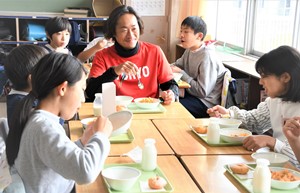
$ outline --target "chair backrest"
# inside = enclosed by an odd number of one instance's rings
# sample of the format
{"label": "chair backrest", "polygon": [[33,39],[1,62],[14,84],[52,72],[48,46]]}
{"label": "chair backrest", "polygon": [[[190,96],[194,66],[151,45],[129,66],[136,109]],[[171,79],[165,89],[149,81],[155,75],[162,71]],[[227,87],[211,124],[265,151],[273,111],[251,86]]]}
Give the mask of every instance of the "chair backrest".
{"label": "chair backrest", "polygon": [[7,137],[8,133],[8,127],[7,118],[0,118],[0,192],[2,192],[12,181],[9,169],[9,166],[7,162],[6,155],[6,151],[5,153],[6,148],[5,141]]}
{"label": "chair backrest", "polygon": [[0,144],[2,140],[4,143],[6,139],[8,134],[9,129],[8,125],[7,118],[3,117],[1,118],[0,119]]}
{"label": "chair backrest", "polygon": [[8,118],[0,118],[0,192],[7,193],[26,193],[24,185],[22,180],[17,171],[14,167],[9,167],[6,157],[6,153],[5,151],[6,147],[5,143],[9,130],[7,119]]}
{"label": "chair backrest", "polygon": [[[234,87],[235,87],[236,80],[231,76],[231,71],[229,70],[227,70],[224,76],[223,80],[223,84],[221,96],[221,106],[225,107],[226,108],[231,106],[236,105],[235,97],[236,88],[231,88]],[[233,91],[234,89],[235,91]]]}

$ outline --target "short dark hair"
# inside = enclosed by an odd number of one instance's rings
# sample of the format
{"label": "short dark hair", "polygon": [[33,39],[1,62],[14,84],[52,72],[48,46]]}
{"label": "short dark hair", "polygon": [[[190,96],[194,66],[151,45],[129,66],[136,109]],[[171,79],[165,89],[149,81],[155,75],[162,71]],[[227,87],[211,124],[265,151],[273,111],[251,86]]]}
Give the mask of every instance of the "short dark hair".
{"label": "short dark hair", "polygon": [[32,69],[38,62],[42,57],[48,53],[46,49],[37,45],[27,44],[29,45],[21,45],[17,47],[14,48],[9,54],[6,59],[6,61],[4,65],[5,72],[8,78],[11,82],[12,83],[12,87],[17,90],[23,90],[29,88],[28,77],[31,73]]}
{"label": "short dark hair", "polygon": [[105,38],[109,39],[112,38],[115,40],[114,37],[116,34],[116,26],[119,19],[119,18],[125,14],[131,14],[135,16],[137,20],[139,27],[140,31],[140,35],[142,35],[144,32],[144,25],[142,20],[135,10],[130,6],[122,5],[123,6],[119,6],[113,10],[109,16],[108,20],[106,21],[105,30]]}
{"label": "short dark hair", "polygon": [[32,71],[32,91],[22,99],[16,108],[21,110],[14,112],[14,115],[9,123],[10,130],[6,142],[6,150],[8,163],[11,167],[14,163],[19,151],[20,142],[24,128],[32,112],[32,107],[33,103],[37,98],[39,102],[44,99],[51,94],[51,93],[57,86],[66,81],[67,81],[69,86],[76,84],[76,82],[80,81],[83,75],[83,73],[87,74],[87,72],[79,60],[75,57],[70,55],[57,52],[52,52],[44,56],[40,60],[34,67]]}
{"label": "short dark hair", "polygon": [[272,75],[279,76],[284,73],[288,73],[291,77],[288,90],[283,96],[279,96],[283,101],[300,102],[300,83],[299,85],[300,79],[300,54],[295,48],[288,46],[284,45],[277,48],[267,53],[260,57],[256,63],[255,68],[257,72],[261,75]]}
{"label": "short dark hair", "polygon": [[52,37],[53,34],[58,32],[66,30],[72,33],[72,28],[70,23],[68,19],[67,18],[59,17],[53,17],[48,19],[45,26],[45,30],[48,36]]}
{"label": "short dark hair", "polygon": [[197,16],[189,16],[187,17],[182,21],[181,26],[187,26],[191,28],[192,30],[193,28],[194,34],[201,32],[203,35],[202,41],[204,39],[207,33],[207,26],[203,19],[201,17]]}

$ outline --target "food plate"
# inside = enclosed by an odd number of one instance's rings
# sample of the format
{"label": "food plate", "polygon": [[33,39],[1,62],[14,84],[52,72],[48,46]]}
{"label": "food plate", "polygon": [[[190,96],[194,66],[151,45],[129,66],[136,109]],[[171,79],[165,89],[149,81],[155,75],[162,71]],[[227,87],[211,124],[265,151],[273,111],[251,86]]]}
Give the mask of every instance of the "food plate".
{"label": "food plate", "polygon": [[240,142],[227,142],[223,141],[220,137],[220,142],[217,144],[211,144],[207,142],[207,135],[205,134],[199,134],[193,129],[191,130],[201,139],[210,146],[239,146],[243,144]]}
{"label": "food plate", "polygon": [[[169,181],[160,168],[158,166],[154,171],[148,172],[144,172],[141,168],[140,164],[136,163],[131,163],[133,164],[107,164],[103,167],[105,168],[113,166],[126,166],[133,167],[139,169],[142,173],[138,180],[130,190],[126,191],[122,191],[122,193],[140,193],[142,192],[140,186],[140,181],[147,181],[149,178],[154,177],[158,175],[162,177],[167,181],[167,185],[164,187],[165,191],[161,191],[161,193],[170,192],[174,191],[173,190],[173,188]],[[105,180],[104,181],[106,186],[109,193],[120,193],[120,191],[118,191],[111,189]],[[154,191],[157,193],[159,192]]]}
{"label": "food plate", "polygon": [[[253,190],[252,179],[240,179],[240,177],[238,177],[238,175],[232,173],[229,167],[229,165],[226,165],[224,166],[228,173],[249,192],[252,193],[253,193]],[[300,193],[300,188],[298,187],[299,188],[288,190],[283,190],[275,189],[271,188],[271,193]],[[256,165],[254,164],[246,164],[249,166],[253,168],[255,168]]]}
{"label": "food plate", "polygon": [[109,139],[111,143],[111,144],[120,143],[130,143],[134,140],[134,136],[130,129],[129,130],[128,128],[127,133],[122,134],[115,136],[109,138]]}
{"label": "food plate", "polygon": [[136,104],[132,102],[127,108],[134,114],[150,113],[164,113],[166,111],[165,107],[162,106],[164,105],[159,104],[156,108],[150,109],[145,109],[139,108]]}

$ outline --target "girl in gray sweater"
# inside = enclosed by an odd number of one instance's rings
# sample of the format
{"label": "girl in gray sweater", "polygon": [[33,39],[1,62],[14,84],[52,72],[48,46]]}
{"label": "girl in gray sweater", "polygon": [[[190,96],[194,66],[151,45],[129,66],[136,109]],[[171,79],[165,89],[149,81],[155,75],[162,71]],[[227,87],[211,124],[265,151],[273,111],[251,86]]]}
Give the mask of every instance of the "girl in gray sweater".
{"label": "girl in gray sweater", "polygon": [[[84,94],[84,90],[86,86],[86,71],[79,61],[75,57],[65,54],[53,52],[43,57],[33,69],[31,78],[32,82],[32,91],[22,100],[18,109],[22,109],[15,113],[9,126],[10,129],[6,143],[6,150],[8,162],[10,166],[15,168],[22,179],[27,193],[58,193],[67,193],[71,192],[74,186],[75,182],[79,184],[91,183],[96,179],[100,172],[108,155],[110,148],[109,137],[112,131],[112,126],[110,121],[104,117],[100,117],[95,121],[94,125],[87,128],[80,140],[73,142],[68,138],[64,129],[60,123],[61,119],[67,120],[72,118],[85,100]],[[32,104],[35,99],[38,99],[39,103],[36,108],[32,111]]]}

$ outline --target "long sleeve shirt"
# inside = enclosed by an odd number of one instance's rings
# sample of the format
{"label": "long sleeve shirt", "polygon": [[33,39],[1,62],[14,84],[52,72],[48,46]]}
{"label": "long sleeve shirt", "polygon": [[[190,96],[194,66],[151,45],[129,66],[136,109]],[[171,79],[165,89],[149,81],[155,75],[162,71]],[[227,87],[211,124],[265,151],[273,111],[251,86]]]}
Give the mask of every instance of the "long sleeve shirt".
{"label": "long sleeve shirt", "polygon": [[28,121],[22,134],[19,152],[15,162],[15,166],[24,183],[25,187],[27,193],[58,193],[69,193],[72,189],[75,183],[82,184],[93,182],[97,177],[102,169],[110,149],[110,143],[108,138],[100,133],[95,133],[91,138],[88,143],[83,147],[79,140],[75,143],[68,138],[63,127],[59,122],[60,118],[54,114],[41,110],[36,110]]}
{"label": "long sleeve shirt", "polygon": [[187,89],[188,93],[198,98],[209,108],[218,104],[220,104],[221,98],[221,94],[223,83],[223,79],[224,75],[227,70],[222,63],[218,58],[216,54],[213,46],[206,46],[204,43],[200,48],[194,51],[187,49],[185,51],[181,58],[178,59],[175,63],[176,66],[182,69],[181,73],[183,74],[181,80],[188,82],[191,86],[191,88]]}
{"label": "long sleeve shirt", "polygon": [[279,98],[267,98],[265,101],[260,103],[257,108],[249,111],[239,109],[239,108],[234,106],[229,108],[231,116],[243,121],[242,125],[248,129],[248,130],[257,132],[258,134],[262,134],[269,129],[273,129],[273,136],[276,140],[275,144],[274,151],[280,153],[287,155],[290,159],[291,163],[292,163],[298,168],[300,168],[300,165],[295,156],[282,130],[285,119],[294,117],[300,115],[300,103],[291,102],[283,101]]}

